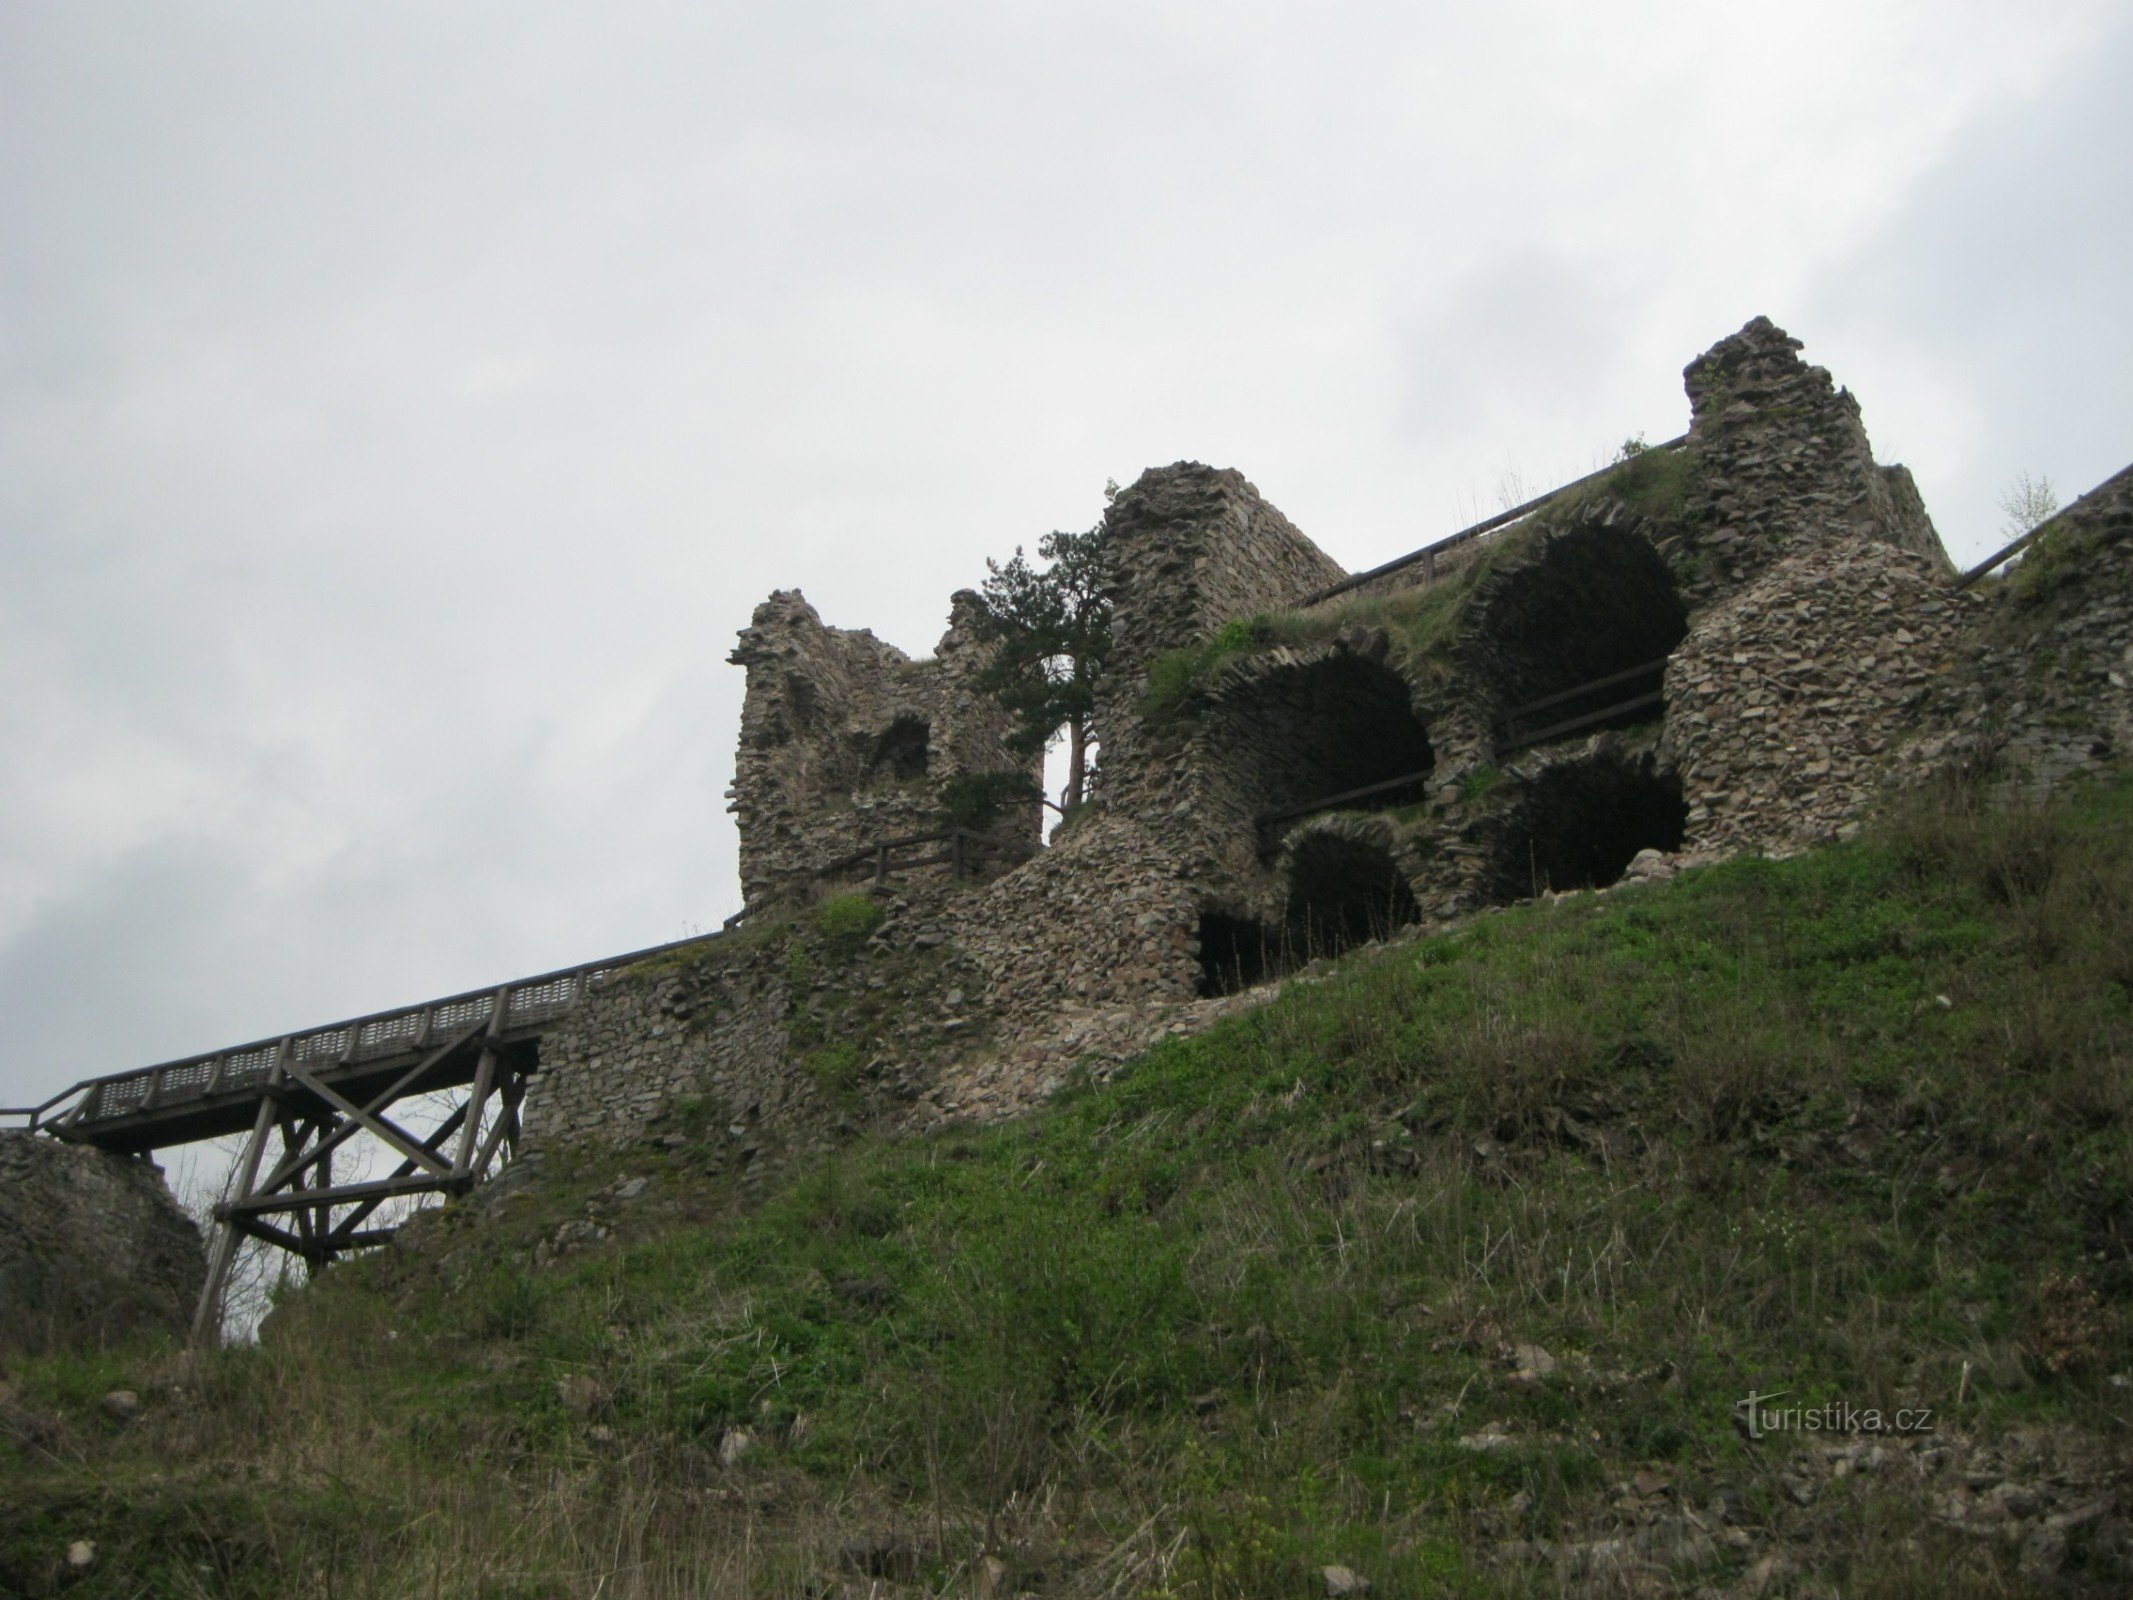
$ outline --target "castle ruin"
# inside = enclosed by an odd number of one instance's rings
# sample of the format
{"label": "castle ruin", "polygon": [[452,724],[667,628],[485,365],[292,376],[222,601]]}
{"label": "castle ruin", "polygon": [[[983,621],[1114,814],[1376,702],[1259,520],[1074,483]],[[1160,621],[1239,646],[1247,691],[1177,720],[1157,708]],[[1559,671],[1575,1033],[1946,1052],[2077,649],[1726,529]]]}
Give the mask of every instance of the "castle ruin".
{"label": "castle ruin", "polygon": [[[1034,804],[987,823],[1002,852],[967,859],[958,847],[891,876],[886,841],[956,833],[941,798],[952,779],[1038,773],[1008,749],[1005,714],[972,683],[986,656],[965,592],[933,659],[914,662],[869,634],[828,627],[796,591],[759,605],[732,658],[749,673],[734,784],[747,919],[738,933],[614,986],[546,1039],[527,1114],[533,1139],[656,1137],[676,1106],[710,1104],[741,1160],[779,1139],[821,1142],[850,1127],[1004,1115],[1162,1036],[1249,1001],[1254,985],[1352,945],[1539,894],[1588,889],[1742,852],[1784,853],[1847,834],[1884,794],[1956,768],[1995,770],[2008,785],[2041,793],[2133,742],[2133,468],[2058,517],[2050,552],[1986,586],[1960,586],[1908,471],[1874,462],[1856,400],[1760,317],[1687,367],[1690,431],[1456,541],[1353,578],[1236,472],[1186,462],[1146,472],[1109,506],[1115,645],[1095,734],[1101,757],[1090,801],[1043,847]],[[825,932],[809,907],[863,889],[880,916],[863,934]]]}

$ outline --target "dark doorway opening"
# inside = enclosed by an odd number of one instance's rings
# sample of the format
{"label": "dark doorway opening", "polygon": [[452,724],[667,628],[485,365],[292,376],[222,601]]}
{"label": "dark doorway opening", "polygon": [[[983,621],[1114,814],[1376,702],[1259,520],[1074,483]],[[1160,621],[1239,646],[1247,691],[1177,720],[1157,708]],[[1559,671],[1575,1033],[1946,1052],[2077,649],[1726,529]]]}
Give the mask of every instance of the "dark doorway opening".
{"label": "dark doorway opening", "polygon": [[931,728],[925,719],[909,715],[901,715],[876,739],[868,760],[867,773],[869,779],[886,778],[901,781],[923,778],[927,772]]}
{"label": "dark doorway opening", "polygon": [[1553,891],[1604,887],[1615,882],[1639,852],[1648,848],[1671,852],[1679,848],[1685,835],[1687,810],[1678,777],[1655,773],[1649,759],[1605,754],[1551,768],[1527,783],[1515,802],[1494,855],[1488,891],[1495,900],[1507,902]]}
{"label": "dark doorway opening", "polygon": [[1262,844],[1270,849],[1279,833],[1338,796],[1371,791],[1345,803],[1362,810],[1380,810],[1424,799],[1434,754],[1425,726],[1414,713],[1406,681],[1382,663],[1344,653],[1272,673],[1226,703],[1205,744],[1212,760],[1234,762],[1229,779],[1253,819],[1271,819]]}
{"label": "dark doorway opening", "polygon": [[1202,913],[1198,926],[1200,973],[1197,991],[1203,998],[1238,993],[1267,980],[1275,968],[1278,945],[1261,922],[1209,909]]}
{"label": "dark doorway opening", "polygon": [[1665,661],[1687,634],[1687,614],[1667,565],[1650,543],[1635,534],[1595,524],[1556,535],[1532,564],[1510,571],[1486,603],[1471,648],[1504,709],[1498,747],[1507,750],[1555,737],[1658,719],[1664,709],[1659,697]]}
{"label": "dark doorway opening", "polygon": [[1285,919],[1285,944],[1292,959],[1303,960],[1337,954],[1362,942],[1384,938],[1398,928],[1418,921],[1421,913],[1403,873],[1383,844],[1330,832],[1312,834],[1296,842],[1290,853],[1289,894]]}

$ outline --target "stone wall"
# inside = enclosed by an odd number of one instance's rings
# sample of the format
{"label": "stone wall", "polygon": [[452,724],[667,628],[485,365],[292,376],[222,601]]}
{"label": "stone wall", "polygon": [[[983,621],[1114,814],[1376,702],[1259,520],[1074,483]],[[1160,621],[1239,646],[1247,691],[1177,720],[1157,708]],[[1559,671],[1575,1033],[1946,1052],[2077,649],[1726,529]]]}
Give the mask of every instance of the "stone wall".
{"label": "stone wall", "polygon": [[525,1101],[525,1142],[529,1149],[571,1141],[621,1142],[636,1138],[680,1097],[715,1093],[742,1122],[768,1115],[790,1121],[806,1120],[810,1085],[792,1072],[785,1023],[790,1004],[783,972],[773,960],[726,959],[713,950],[703,962],[644,967],[613,975],[540,1042],[540,1067]]}
{"label": "stone wall", "polygon": [[1739,590],[1772,563],[1823,542],[1863,540],[1895,544],[1946,572],[1947,559],[1908,471],[1874,463],[1857,402],[1848,391],[1835,388],[1827,371],[1799,360],[1800,342],[1760,316],[1689,364],[1683,375],[1693,414],[1690,435],[1694,513],[1663,553],[1677,565],[1692,609]]}
{"label": "stone wall", "polygon": [[1104,516],[1112,566],[1113,654],[1097,727],[1103,758],[1099,792],[1121,810],[1138,811],[1143,803],[1139,704],[1150,664],[1163,653],[1203,641],[1232,619],[1289,607],[1346,574],[1236,471],[1182,462],[1149,471],[1117,495]]}
{"label": "stone wall", "polygon": [[[952,600],[951,624],[931,660],[915,661],[868,631],[829,628],[797,590],[777,592],[758,606],[730,659],[748,673],[730,808],[737,817],[743,896],[751,907],[767,895],[794,891],[825,864],[892,838],[928,833],[946,825],[941,786],[960,776],[1016,771],[1033,784],[1041,780],[1041,762],[1014,755],[1005,744],[1012,720],[972,682],[986,663],[988,648],[975,637],[975,595],[960,591]],[[996,818],[987,831],[1036,845],[1040,818],[1034,803]]]}
{"label": "stone wall", "polygon": [[1196,902],[1182,865],[1148,828],[1130,817],[1101,812],[1078,822],[1046,853],[977,892],[956,909],[962,947],[983,986],[984,1000],[1008,1039],[1042,1024],[1064,1007],[1189,997],[1194,991]]}
{"label": "stone wall", "polygon": [[26,1133],[0,1132],[0,1349],[90,1348],[145,1333],[185,1334],[205,1278],[205,1257],[199,1231],[170,1195],[157,1168],[147,1162]]}
{"label": "stone wall", "polygon": [[1924,736],[1908,751],[1913,781],[1954,767],[1997,774],[2010,794],[2035,799],[2133,749],[2133,519],[2133,466],[2076,500],[2007,574],[1977,586],[1962,671],[1926,711]]}
{"label": "stone wall", "polygon": [[1855,540],[1806,551],[1776,564],[1735,598],[1701,615],[1667,670],[1668,717],[1661,759],[1680,774],[1689,808],[1687,850],[1698,855],[1795,849],[1829,838],[1860,817],[1878,793],[1895,750],[1919,731],[1922,711],[1956,666],[1968,612],[1981,603],[1952,589],[1942,564],[1890,544]]}

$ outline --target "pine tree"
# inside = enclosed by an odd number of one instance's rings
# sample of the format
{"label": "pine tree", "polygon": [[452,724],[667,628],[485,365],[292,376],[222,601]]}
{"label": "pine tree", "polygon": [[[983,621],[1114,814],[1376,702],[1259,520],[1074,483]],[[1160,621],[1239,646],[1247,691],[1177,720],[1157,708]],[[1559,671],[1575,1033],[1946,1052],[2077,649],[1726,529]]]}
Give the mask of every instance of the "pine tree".
{"label": "pine tree", "polygon": [[994,660],[977,681],[1009,710],[1016,721],[1009,747],[1025,756],[1043,753],[1064,728],[1068,744],[1068,773],[1058,810],[1069,810],[1083,802],[1088,775],[1091,724],[1097,689],[1111,650],[1111,607],[1105,593],[1109,570],[1102,523],[1086,532],[1052,532],[1038,542],[1038,556],[1047,566],[1035,567],[1019,545],[1008,563],[987,562],[989,575],[980,589],[982,633],[998,645]]}

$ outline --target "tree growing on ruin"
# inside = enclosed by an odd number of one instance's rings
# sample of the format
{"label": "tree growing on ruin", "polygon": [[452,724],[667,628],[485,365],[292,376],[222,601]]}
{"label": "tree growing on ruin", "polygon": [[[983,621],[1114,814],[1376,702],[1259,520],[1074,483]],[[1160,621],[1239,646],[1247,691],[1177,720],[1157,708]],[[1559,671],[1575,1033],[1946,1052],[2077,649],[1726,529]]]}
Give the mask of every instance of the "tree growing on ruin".
{"label": "tree growing on ruin", "polygon": [[1084,800],[1089,768],[1091,724],[1097,693],[1111,650],[1111,605],[1106,596],[1108,565],[1105,532],[1101,522],[1086,532],[1052,532],[1038,541],[1039,568],[1019,546],[1006,564],[988,560],[988,576],[980,588],[981,634],[997,644],[994,659],[978,679],[979,686],[995,695],[1015,719],[1009,747],[1026,756],[1044,753],[1063,731],[1067,742],[1067,777],[1056,810],[1069,811]]}

